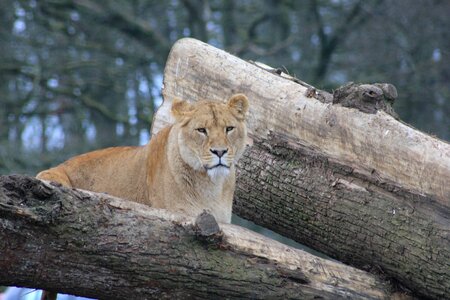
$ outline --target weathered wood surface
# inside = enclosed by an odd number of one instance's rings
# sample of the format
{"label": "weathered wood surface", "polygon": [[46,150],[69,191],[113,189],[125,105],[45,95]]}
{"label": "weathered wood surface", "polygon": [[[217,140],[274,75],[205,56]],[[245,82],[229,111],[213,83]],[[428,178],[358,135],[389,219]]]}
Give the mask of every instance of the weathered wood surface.
{"label": "weathered wood surface", "polygon": [[388,297],[386,284],[369,273],[331,261],[318,258],[305,252],[288,247],[235,225],[220,224],[220,230],[208,214],[196,220],[109,196],[56,186],[31,177],[17,176],[0,176],[0,285],[11,285],[26,286],[103,299],[210,299],[218,298],[237,299],[382,299]]}
{"label": "weathered wood surface", "polygon": [[[168,59],[164,75],[164,103],[155,116],[152,132],[156,132],[171,121],[169,110],[172,100],[176,97],[193,101],[204,99],[222,101],[234,93],[243,92],[249,97],[251,104],[248,125],[253,144],[240,162],[234,210],[237,214],[352,265],[380,269],[420,295],[438,299],[450,297],[450,145],[414,129],[380,110],[374,115],[311,98],[311,87],[285,79],[204,43],[191,39],[182,39],[174,45]],[[328,98],[333,96],[321,91],[320,97]]]}

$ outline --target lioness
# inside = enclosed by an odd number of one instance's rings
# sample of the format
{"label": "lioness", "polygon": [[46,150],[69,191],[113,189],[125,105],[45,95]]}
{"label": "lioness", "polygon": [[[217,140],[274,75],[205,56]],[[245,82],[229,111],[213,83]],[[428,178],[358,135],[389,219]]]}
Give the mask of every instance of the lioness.
{"label": "lioness", "polygon": [[236,94],[230,98],[226,104],[215,102],[203,101],[191,104],[185,101],[175,100],[172,106],[172,113],[176,120],[174,124],[163,129],[149,141],[148,145],[137,147],[114,147],[96,151],[74,157],[56,167],[40,172],[37,178],[61,183],[66,186],[98,192],[103,192],[122,198],[149,205],[156,208],[163,208],[193,216],[200,214],[205,209],[209,210],[219,222],[231,223],[232,203],[235,184],[235,164],[244,152],[247,134],[245,118],[249,106],[247,97],[242,94]]}

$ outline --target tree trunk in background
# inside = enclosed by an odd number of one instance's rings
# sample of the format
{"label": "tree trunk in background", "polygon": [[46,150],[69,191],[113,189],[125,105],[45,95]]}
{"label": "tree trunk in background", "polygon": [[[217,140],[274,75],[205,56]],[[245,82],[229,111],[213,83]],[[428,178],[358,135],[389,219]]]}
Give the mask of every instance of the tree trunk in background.
{"label": "tree trunk in background", "polygon": [[0,284],[44,288],[48,290],[105,299],[211,299],[224,297],[228,299],[377,299],[388,297],[387,285],[369,273],[335,262],[319,258],[300,250],[291,248],[235,225],[221,224],[220,228],[211,215],[203,213],[196,220],[102,194],[93,193],[52,185],[28,176],[0,176]]}
{"label": "tree trunk in background", "polygon": [[172,49],[166,64],[163,93],[165,101],[154,119],[153,134],[172,121],[169,113],[172,98],[177,97],[187,100],[207,99],[222,101],[239,92],[245,93],[250,98],[249,132],[254,144],[247,151],[238,168],[238,179],[234,211],[238,215],[354,266],[379,269],[419,295],[437,299],[450,299],[450,150],[449,144],[422,133],[380,111],[375,114],[367,114],[355,109],[318,101],[315,97],[328,99],[333,96],[323,92],[316,93],[310,86],[285,79],[194,39],[182,39]]}

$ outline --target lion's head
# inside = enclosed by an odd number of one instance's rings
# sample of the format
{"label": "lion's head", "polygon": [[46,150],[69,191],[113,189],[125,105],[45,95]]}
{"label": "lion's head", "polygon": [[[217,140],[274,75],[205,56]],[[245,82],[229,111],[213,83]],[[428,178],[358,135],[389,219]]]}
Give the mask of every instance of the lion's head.
{"label": "lion's head", "polygon": [[189,104],[188,102],[180,100],[175,100],[172,106],[172,113],[176,120],[175,126],[179,126],[178,142],[180,155],[185,162],[195,170],[206,172],[211,178],[224,177],[229,174],[229,171],[242,155],[245,148],[247,133],[245,122],[245,117],[249,106],[247,97],[242,94],[236,94],[225,103],[200,101],[194,104]]}

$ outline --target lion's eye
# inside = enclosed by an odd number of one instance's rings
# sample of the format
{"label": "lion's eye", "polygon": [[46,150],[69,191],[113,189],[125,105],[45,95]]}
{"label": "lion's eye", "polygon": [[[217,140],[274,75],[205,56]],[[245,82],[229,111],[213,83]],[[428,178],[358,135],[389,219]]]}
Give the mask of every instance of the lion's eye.
{"label": "lion's eye", "polygon": [[197,128],[196,130],[201,133],[206,135],[207,133],[206,129],[204,128]]}
{"label": "lion's eye", "polygon": [[232,126],[228,126],[227,128],[226,126],[226,131],[227,133],[230,132],[236,128]]}

